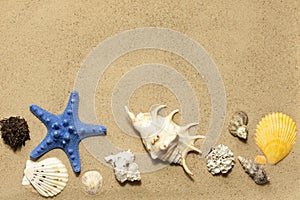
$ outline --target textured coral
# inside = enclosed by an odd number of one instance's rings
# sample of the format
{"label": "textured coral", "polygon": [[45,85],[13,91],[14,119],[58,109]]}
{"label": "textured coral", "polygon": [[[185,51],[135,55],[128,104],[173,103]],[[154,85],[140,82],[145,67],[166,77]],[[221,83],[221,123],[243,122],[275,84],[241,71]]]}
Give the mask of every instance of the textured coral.
{"label": "textured coral", "polygon": [[138,165],[135,163],[134,162],[135,157],[133,153],[129,150],[127,151],[121,152],[115,155],[112,155],[105,157],[105,161],[109,163],[113,166],[115,174],[117,180],[122,183],[126,181],[126,180],[131,181],[140,181],[141,179],[140,173],[138,169]]}
{"label": "textured coral", "polygon": [[212,174],[215,175],[220,173],[225,174],[229,172],[234,165],[234,156],[231,150],[226,146],[222,144],[221,144],[216,147],[213,147],[210,153],[206,156],[207,164],[208,171]]}

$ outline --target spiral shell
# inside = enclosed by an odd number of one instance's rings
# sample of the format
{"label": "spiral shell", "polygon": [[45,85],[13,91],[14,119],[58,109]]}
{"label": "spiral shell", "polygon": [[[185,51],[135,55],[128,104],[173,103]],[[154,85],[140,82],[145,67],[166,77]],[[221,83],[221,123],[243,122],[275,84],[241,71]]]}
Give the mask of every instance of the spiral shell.
{"label": "spiral shell", "polygon": [[255,137],[255,141],[257,146],[262,150],[267,159],[268,163],[273,164],[277,163],[289,154],[293,147],[295,143],[297,131],[296,133],[296,124],[289,116],[282,113],[272,113],[267,115],[261,120],[257,126]]}
{"label": "spiral shell", "polygon": [[269,182],[269,179],[265,171],[262,166],[257,164],[251,160],[246,159],[240,156],[238,156],[238,159],[243,168],[245,172],[249,174],[249,176],[253,179],[255,183],[261,185],[265,184]]}
{"label": "spiral shell", "polygon": [[51,197],[56,195],[62,191],[66,185],[68,178],[68,174],[65,165],[58,159],[54,157],[52,158],[48,158],[39,162],[34,162],[28,159],[26,163],[26,167],[24,170],[24,175],[22,185],[28,185],[31,183],[34,188],[44,197]]}
{"label": "spiral shell", "polygon": [[200,150],[194,146],[194,142],[199,139],[204,138],[204,136],[196,135],[198,136],[190,136],[187,131],[198,123],[191,123],[187,125],[182,127],[173,122],[173,116],[180,110],[175,110],[171,112],[168,116],[164,117],[158,115],[159,110],[166,107],[165,105],[156,105],[151,107],[150,112],[146,113],[140,113],[136,116],[125,107],[135,129],[139,132],[142,139],[143,143],[147,150],[150,154],[152,159],[159,159],[170,163],[174,163],[182,165],[185,171],[190,175],[192,175],[192,173],[188,168],[185,161],[187,156],[188,152],[195,151],[201,154]]}

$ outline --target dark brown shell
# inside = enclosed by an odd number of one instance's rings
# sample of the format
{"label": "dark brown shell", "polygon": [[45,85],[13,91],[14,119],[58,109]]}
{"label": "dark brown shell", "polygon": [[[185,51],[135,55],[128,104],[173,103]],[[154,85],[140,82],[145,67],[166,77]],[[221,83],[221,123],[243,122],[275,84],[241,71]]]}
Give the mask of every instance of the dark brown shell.
{"label": "dark brown shell", "polygon": [[0,123],[1,128],[2,138],[7,145],[8,145],[15,151],[20,148],[23,144],[24,146],[26,140],[30,140],[29,131],[28,125],[25,119],[18,117],[9,117],[11,118],[1,120]]}

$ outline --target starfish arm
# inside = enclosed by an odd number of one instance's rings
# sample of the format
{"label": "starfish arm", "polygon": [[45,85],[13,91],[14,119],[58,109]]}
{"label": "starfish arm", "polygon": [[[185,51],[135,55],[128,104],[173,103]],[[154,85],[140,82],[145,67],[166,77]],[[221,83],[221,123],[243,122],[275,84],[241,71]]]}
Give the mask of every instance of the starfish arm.
{"label": "starfish arm", "polygon": [[78,92],[74,90],[70,95],[70,96],[67,107],[66,106],[66,110],[70,109],[74,112],[73,113],[77,114],[79,105],[79,96]]}
{"label": "starfish arm", "polygon": [[38,106],[33,104],[33,105],[30,106],[30,109],[33,114],[41,121],[46,125],[44,126],[48,126],[48,125],[53,117],[57,117],[56,116],[52,114]]}
{"label": "starfish arm", "polygon": [[30,157],[30,158],[35,159],[39,158],[40,157],[49,151],[56,148],[60,148],[60,146],[58,146],[52,138],[48,136],[46,136],[42,142],[31,152]]}
{"label": "starfish arm", "polygon": [[78,134],[81,140],[88,137],[93,136],[106,135],[106,128],[105,126],[93,125],[82,123],[80,122],[75,125],[77,130],[78,130]]}
{"label": "starfish arm", "polygon": [[69,98],[68,103],[64,111],[61,115],[62,118],[74,118],[71,120],[76,122],[79,121],[78,116],[79,97],[78,92],[76,91],[72,91]]}
{"label": "starfish arm", "polygon": [[77,138],[71,141],[70,140],[70,144],[64,147],[63,150],[66,154],[75,173],[79,173],[81,170],[80,159],[78,147],[80,140],[81,139],[77,137]]}
{"label": "starfish arm", "polygon": [[71,156],[69,159],[72,166],[73,170],[75,173],[79,173],[81,170],[81,166],[79,152],[77,151],[74,152],[74,157]]}

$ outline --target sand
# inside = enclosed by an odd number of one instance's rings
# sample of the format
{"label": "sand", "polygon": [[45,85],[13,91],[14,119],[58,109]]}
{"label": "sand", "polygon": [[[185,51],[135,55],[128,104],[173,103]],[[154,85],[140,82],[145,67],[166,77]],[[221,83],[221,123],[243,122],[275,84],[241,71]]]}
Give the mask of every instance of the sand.
{"label": "sand", "polygon": [[[114,35],[133,28],[154,27],[171,29],[186,35],[201,44],[218,68],[225,87],[226,95],[226,106],[225,121],[220,137],[215,144],[226,144],[235,154],[251,158],[260,153],[254,142],[254,136],[256,125],[265,114],[275,111],[283,112],[291,116],[298,125],[300,123],[299,62],[299,1],[205,1],[167,1],[161,2],[149,0],[145,1],[86,1],[0,1],[0,8],[0,72],[1,76],[0,91],[0,117],[22,116],[28,121],[31,138],[20,151],[14,152],[1,141],[0,146],[0,175],[1,179],[0,192],[0,199],[43,199],[40,195],[21,184],[25,163],[33,149],[46,136],[46,128],[29,110],[30,104],[36,104],[57,115],[64,110],[70,93],[73,89],[81,65],[97,45]],[[65,189],[54,199],[237,199],[300,199],[300,178],[299,167],[300,146],[297,142],[291,153],[283,160],[275,166],[266,165],[266,170],[271,179],[268,185],[258,186],[246,175],[238,162],[227,176],[213,176],[207,171],[204,159],[198,159],[196,154],[189,155],[187,162],[194,174],[193,179],[189,178],[180,166],[173,165],[151,173],[142,173],[142,184],[130,184],[120,185],[114,178],[113,170],[99,161],[80,143],[79,150],[81,158],[82,173],[78,176],[74,174],[65,154],[60,150],[54,150],[44,155],[41,159],[55,156],[62,160],[69,170],[69,182]],[[100,79],[95,95],[95,110],[99,123],[108,127],[107,139],[124,150],[130,148],[134,153],[145,152],[140,139],[130,137],[121,130],[113,118],[111,104],[111,95],[119,79],[136,66],[146,63],[161,63],[175,69],[188,80],[198,100],[201,119],[198,134],[205,134],[208,129],[211,115],[211,103],[207,87],[201,75],[183,58],[168,52],[153,49],[133,51],[122,56],[110,65]],[[129,103],[134,112],[147,111],[152,103],[168,104],[168,112],[181,106],[176,96],[167,88],[157,84],[148,84],[139,88],[132,94]],[[244,143],[233,137],[227,132],[227,125],[233,113],[238,110],[244,110],[249,116],[249,140]],[[104,189],[98,196],[89,196],[83,192],[80,178],[84,172],[93,169],[99,170],[104,178]],[[180,115],[176,115],[175,120],[180,124]]]}

